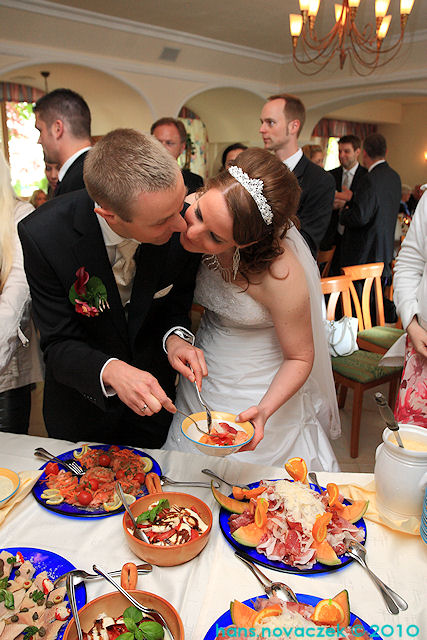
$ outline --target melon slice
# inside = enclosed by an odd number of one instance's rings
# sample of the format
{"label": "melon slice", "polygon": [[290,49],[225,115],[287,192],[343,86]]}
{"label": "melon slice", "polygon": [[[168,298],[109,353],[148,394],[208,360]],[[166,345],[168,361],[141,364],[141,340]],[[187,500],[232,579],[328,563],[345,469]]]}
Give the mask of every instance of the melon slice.
{"label": "melon slice", "polygon": [[242,526],[237,529],[231,534],[234,539],[239,543],[245,546],[251,547],[255,547],[258,545],[266,531],[266,527],[259,528],[254,522],[247,525]]}
{"label": "melon slice", "polygon": [[252,626],[252,622],[256,614],[255,610],[242,603],[236,600],[235,600],[230,603],[230,613],[233,624],[240,628],[249,628]]}
{"label": "melon slice", "polygon": [[356,500],[351,504],[347,505],[340,511],[339,515],[344,518],[350,523],[354,523],[361,519],[365,513],[369,504],[369,501],[361,500]]}
{"label": "melon slice", "polygon": [[345,589],[339,593],[331,599],[340,605],[344,613],[344,619],[341,623],[343,627],[347,627],[350,623],[350,611],[348,591]]}
{"label": "melon slice", "polygon": [[322,543],[313,542],[312,547],[316,548],[316,560],[322,564],[330,566],[342,564],[339,559],[332,547],[325,539]]}
{"label": "melon slice", "polygon": [[249,509],[249,502],[243,502],[227,496],[218,491],[215,487],[213,481],[211,481],[211,489],[214,496],[217,502],[224,508],[228,511],[232,513],[242,514],[245,511]]}

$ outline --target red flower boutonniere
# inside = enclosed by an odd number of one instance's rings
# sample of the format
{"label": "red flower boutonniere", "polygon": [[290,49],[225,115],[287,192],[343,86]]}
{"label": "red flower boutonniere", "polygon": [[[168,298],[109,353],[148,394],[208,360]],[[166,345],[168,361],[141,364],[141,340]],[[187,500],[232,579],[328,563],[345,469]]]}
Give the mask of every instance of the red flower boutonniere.
{"label": "red flower boutonniere", "polygon": [[109,306],[107,299],[107,290],[101,279],[95,276],[90,277],[84,267],[80,267],[76,273],[77,279],[70,288],[69,295],[69,300],[75,307],[76,312],[89,317],[97,316]]}

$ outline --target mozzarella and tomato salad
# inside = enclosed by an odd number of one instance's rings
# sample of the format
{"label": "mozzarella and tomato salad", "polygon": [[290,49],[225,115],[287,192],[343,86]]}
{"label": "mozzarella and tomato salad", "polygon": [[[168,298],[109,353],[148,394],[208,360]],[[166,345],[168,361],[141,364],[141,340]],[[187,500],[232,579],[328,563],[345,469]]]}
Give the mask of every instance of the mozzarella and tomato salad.
{"label": "mozzarella and tomato salad", "polygon": [[[201,518],[194,507],[189,508],[175,505],[170,506],[168,499],[162,499],[150,504],[148,510],[138,516],[136,520],[139,528],[146,534],[149,540],[151,545],[163,546],[178,545],[183,544],[201,536],[207,530],[208,526]],[[134,530],[128,529],[132,535]]]}
{"label": "mozzarella and tomato salad", "polygon": [[87,632],[83,632],[83,640],[115,640],[124,633],[127,640],[164,640],[169,639],[169,635],[166,635],[164,627],[151,616],[143,613],[135,607],[131,606],[125,610],[121,616],[114,618],[102,613],[96,619],[92,628]]}
{"label": "mozzarella and tomato salad", "polygon": [[66,591],[65,586],[56,588],[45,570],[35,575],[35,566],[19,552],[13,555],[4,549],[0,554],[0,640],[13,640],[18,637],[24,640],[54,640],[63,624],[70,617],[70,611],[64,600]]}
{"label": "mozzarella and tomato salad", "polygon": [[239,430],[226,422],[220,422],[214,420],[209,434],[203,435],[199,438],[199,443],[220,446],[226,446],[242,444],[248,440],[247,433],[243,430]]}
{"label": "mozzarella and tomato salad", "polygon": [[81,452],[74,452],[75,457],[86,473],[80,478],[70,472],[60,468],[57,463],[49,462],[45,468],[45,481],[47,488],[41,496],[49,504],[59,504],[63,502],[79,507],[92,508],[101,508],[107,504],[117,508],[122,504],[117,501],[115,490],[116,479],[120,481],[123,491],[130,496],[135,496],[141,493],[141,487],[145,482],[145,472],[152,464],[150,459],[140,456],[129,449],[121,449],[113,444],[107,451],[95,448],[84,447]]}

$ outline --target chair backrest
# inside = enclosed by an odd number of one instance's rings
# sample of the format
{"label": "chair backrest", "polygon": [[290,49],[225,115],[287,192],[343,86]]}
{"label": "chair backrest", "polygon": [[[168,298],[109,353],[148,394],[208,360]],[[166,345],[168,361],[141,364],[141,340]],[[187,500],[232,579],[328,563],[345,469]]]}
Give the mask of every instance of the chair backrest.
{"label": "chair backrest", "polygon": [[328,276],[333,257],[335,252],[336,247],[335,245],[329,250],[319,251],[317,257],[317,262],[322,278]]}
{"label": "chair backrest", "polygon": [[[346,316],[352,317],[353,314],[352,309],[350,292],[351,280],[347,275],[322,278],[321,280],[321,284],[323,295],[330,295],[327,304],[327,320],[334,320],[338,301],[341,296],[341,302],[343,314]],[[359,330],[363,330],[363,322],[360,304],[356,305],[356,317],[358,318],[359,326]]]}
{"label": "chair backrest", "polygon": [[353,283],[356,281],[363,281],[362,298],[362,312],[364,328],[368,329],[372,328],[371,310],[370,303],[372,285],[374,285],[376,312],[376,324],[380,326],[385,326],[384,306],[381,282],[381,276],[383,272],[384,266],[383,262],[360,265],[348,266],[342,268],[343,273],[351,278],[351,282],[350,290],[354,306],[359,303],[359,298]]}

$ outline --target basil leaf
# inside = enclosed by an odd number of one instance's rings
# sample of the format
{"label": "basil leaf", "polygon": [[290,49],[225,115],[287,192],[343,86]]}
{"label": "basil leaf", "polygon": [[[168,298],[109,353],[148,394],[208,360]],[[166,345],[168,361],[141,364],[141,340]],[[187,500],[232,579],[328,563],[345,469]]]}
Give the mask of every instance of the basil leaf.
{"label": "basil leaf", "polygon": [[8,584],[9,578],[5,576],[6,577],[1,578],[0,581],[0,589],[6,589],[6,588]]}
{"label": "basil leaf", "polygon": [[31,599],[35,602],[44,597],[44,593],[43,592],[39,590],[35,590],[31,595]]}
{"label": "basil leaf", "polygon": [[146,520],[150,520],[150,522],[154,522],[157,515],[165,508],[169,508],[169,501],[166,499],[161,499],[157,505],[151,509],[140,514],[136,519],[138,524]]}
{"label": "basil leaf", "polygon": [[14,609],[14,598],[13,593],[6,591],[6,589],[1,589],[0,592],[0,602],[4,602],[4,604],[5,608],[10,609]]}
{"label": "basil leaf", "polygon": [[164,629],[161,624],[155,621],[147,621],[140,624],[139,627],[143,633],[146,640],[163,640],[164,636]]}
{"label": "basil leaf", "polygon": [[127,632],[123,633],[118,636],[117,636],[116,640],[134,640],[134,634],[131,632]]}
{"label": "basil leaf", "polygon": [[7,562],[10,564],[14,564],[16,561],[16,557],[14,556],[12,556],[7,558]]}
{"label": "basil leaf", "polygon": [[142,612],[134,606],[130,606],[124,611],[123,616],[126,625],[126,619],[130,619],[132,621],[136,623],[138,623],[142,620],[143,616]]}
{"label": "basil leaf", "polygon": [[28,639],[34,635],[39,631],[38,627],[34,626],[27,626],[23,631],[24,637]]}
{"label": "basil leaf", "polygon": [[136,622],[130,618],[128,617],[124,617],[124,623],[129,632],[135,633],[135,632],[138,628]]}
{"label": "basil leaf", "polygon": [[134,635],[136,640],[145,640],[145,637],[142,631],[137,628]]}

